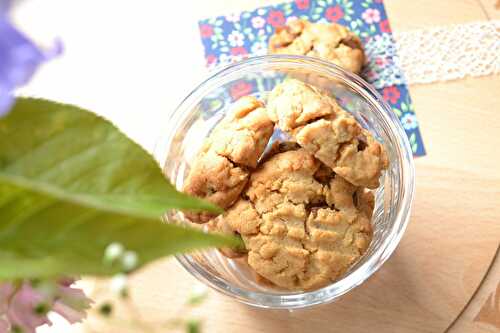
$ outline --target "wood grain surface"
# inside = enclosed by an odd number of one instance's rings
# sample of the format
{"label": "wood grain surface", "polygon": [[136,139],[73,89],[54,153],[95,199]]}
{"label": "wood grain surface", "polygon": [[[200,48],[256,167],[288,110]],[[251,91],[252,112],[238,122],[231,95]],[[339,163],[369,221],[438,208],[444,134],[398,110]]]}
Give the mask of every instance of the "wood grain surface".
{"label": "wood grain surface", "polygon": [[[493,262],[500,242],[500,153],[495,151],[500,142],[500,76],[479,78],[410,87],[428,154],[416,160],[417,180],[417,192],[410,225],[398,249],[382,269],[364,284],[336,303],[312,309],[291,312],[254,309],[214,293],[200,311],[205,318],[206,332],[443,332],[448,330],[459,332],[492,332],[500,330],[500,291],[495,292],[500,280],[500,270],[490,272],[490,290],[485,291],[485,314],[479,316],[482,306],[471,301]],[[488,19],[483,7],[487,8],[489,17],[499,16],[493,8],[493,1],[434,1],[430,0],[408,1],[387,0],[386,4],[393,31],[404,31],[436,25],[447,25]],[[149,268],[136,279],[137,296],[148,314],[161,313],[184,299],[192,278],[182,271],[176,263],[166,261]],[[220,0],[220,6],[213,4],[207,10],[210,14],[224,13],[231,10]],[[468,314],[470,318],[460,319],[470,301],[476,308],[474,314]]]}
{"label": "wood grain surface", "polygon": [[[417,189],[411,220],[405,235],[394,254],[377,273],[362,285],[335,303],[310,309],[290,312],[255,309],[213,292],[202,306],[196,309],[194,315],[203,319],[204,332],[319,332],[500,332],[500,257],[497,253],[500,240],[500,76],[493,76],[414,86],[410,87],[428,156],[416,159]],[[408,31],[412,29],[500,18],[500,11],[495,9],[495,0],[417,0],[413,1],[385,0],[393,31]],[[151,320],[168,318],[182,305],[196,281],[171,258],[154,263],[132,278],[132,295],[143,317]],[[270,3],[269,1],[233,1],[215,0],[190,2],[191,15],[201,18],[254,7]],[[162,101],[172,106],[182,98],[182,94],[174,94],[171,99]],[[196,70],[188,74],[193,82],[199,81]],[[133,122],[123,122],[125,129]],[[198,45],[192,49],[201,52]],[[123,120],[116,115],[118,124]],[[140,132],[131,130],[132,136]],[[74,325],[74,331],[82,328]],[[199,40],[192,40],[193,46]]]}

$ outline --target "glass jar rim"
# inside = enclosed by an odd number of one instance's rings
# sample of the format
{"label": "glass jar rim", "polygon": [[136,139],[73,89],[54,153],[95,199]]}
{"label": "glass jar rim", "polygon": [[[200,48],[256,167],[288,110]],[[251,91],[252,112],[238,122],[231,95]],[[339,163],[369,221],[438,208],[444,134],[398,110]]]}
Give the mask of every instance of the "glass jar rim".
{"label": "glass jar rim", "polygon": [[[389,106],[374,88],[357,75],[349,72],[329,62],[316,58],[304,56],[282,55],[265,55],[250,58],[215,69],[196,87],[187,96],[178,106],[168,119],[171,129],[175,128],[185,110],[192,109],[196,103],[204,97],[225,78],[239,72],[246,72],[273,64],[279,66],[291,66],[298,69],[305,68],[318,71],[331,76],[340,81],[358,94],[381,114],[382,120],[397,144],[394,146],[401,161],[401,182],[404,186],[400,188],[401,203],[395,216],[396,223],[375,253],[348,275],[349,279],[343,278],[320,289],[311,291],[297,292],[286,294],[268,294],[263,292],[249,291],[230,284],[218,277],[211,274],[200,266],[192,263],[189,259],[190,254],[183,254],[175,256],[185,269],[199,280],[222,293],[237,299],[246,304],[262,308],[285,309],[297,309],[331,302],[361,284],[382,266],[396,248],[403,235],[408,223],[415,190],[415,172],[411,147],[405,132],[399,120]],[[168,139],[157,143],[154,151],[160,163],[165,163],[169,146],[175,131],[170,130]]]}

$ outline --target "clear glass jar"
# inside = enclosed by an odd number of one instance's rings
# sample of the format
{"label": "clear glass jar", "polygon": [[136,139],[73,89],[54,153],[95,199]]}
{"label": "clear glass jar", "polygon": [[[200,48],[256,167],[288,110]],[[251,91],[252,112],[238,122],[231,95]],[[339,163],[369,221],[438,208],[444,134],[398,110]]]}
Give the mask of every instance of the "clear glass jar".
{"label": "clear glass jar", "polygon": [[[247,304],[265,308],[293,309],[331,302],[359,285],[379,269],[394,251],[402,236],[409,220],[415,185],[414,166],[410,146],[405,133],[398,119],[376,91],[359,77],[325,61],[301,56],[272,55],[252,58],[226,67],[213,73],[186,97],[172,114],[166,128],[155,149],[155,157],[163,165],[165,174],[177,188],[181,189],[189,171],[189,167],[204,139],[223,116],[235,97],[249,92],[263,100],[275,84],[287,76],[299,78],[306,82],[332,91],[341,105],[348,111],[383,144],[388,154],[391,167],[382,174],[381,185],[375,192],[376,202],[373,216],[374,236],[370,247],[357,263],[338,281],[318,290],[303,292],[290,292],[259,284],[255,276],[242,259],[233,260],[227,258],[214,249],[176,256],[184,268],[204,283],[222,293]],[[172,211],[166,218],[184,221],[182,213]]]}

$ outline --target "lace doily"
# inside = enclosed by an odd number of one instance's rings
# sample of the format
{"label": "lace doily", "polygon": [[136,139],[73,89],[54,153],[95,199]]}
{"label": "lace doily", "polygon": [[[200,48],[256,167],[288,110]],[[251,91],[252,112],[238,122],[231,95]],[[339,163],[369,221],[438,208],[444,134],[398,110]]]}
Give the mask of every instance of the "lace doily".
{"label": "lace doily", "polygon": [[397,48],[392,34],[388,33],[384,33],[367,39],[364,42],[364,46],[367,62],[361,75],[376,88],[378,89],[393,85],[405,84],[405,78],[402,70]]}
{"label": "lace doily", "polygon": [[409,84],[426,83],[459,79],[469,76],[474,77],[500,73],[500,20],[463,24],[445,27],[417,30],[395,34],[397,52],[399,57],[400,65]]}

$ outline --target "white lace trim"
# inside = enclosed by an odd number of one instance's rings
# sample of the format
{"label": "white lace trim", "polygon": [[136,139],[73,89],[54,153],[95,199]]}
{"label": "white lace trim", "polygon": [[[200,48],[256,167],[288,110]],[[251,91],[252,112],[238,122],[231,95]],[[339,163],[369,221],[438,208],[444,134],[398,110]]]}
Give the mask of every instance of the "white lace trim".
{"label": "white lace trim", "polygon": [[395,38],[397,42],[397,51],[401,67],[404,73],[406,80],[409,84],[453,80],[469,76],[476,77],[500,73],[500,20],[463,24],[451,26],[417,30],[395,34]]}
{"label": "white lace trim", "polygon": [[387,86],[402,84],[406,83],[401,67],[401,62],[398,56],[398,51],[392,34],[388,33],[384,33],[365,40],[364,46],[367,62],[361,75],[376,88],[383,88]]}

